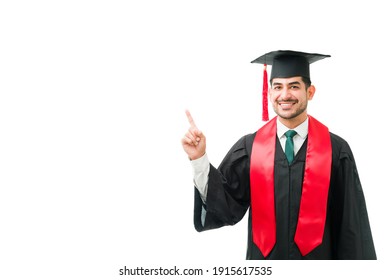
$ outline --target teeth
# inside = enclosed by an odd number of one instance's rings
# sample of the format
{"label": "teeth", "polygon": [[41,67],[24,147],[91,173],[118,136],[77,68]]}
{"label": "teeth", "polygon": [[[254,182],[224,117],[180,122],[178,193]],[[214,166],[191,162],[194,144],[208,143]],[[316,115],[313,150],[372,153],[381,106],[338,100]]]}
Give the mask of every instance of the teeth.
{"label": "teeth", "polygon": [[290,108],[294,105],[292,104],[296,104],[294,103],[279,103],[279,105],[283,108],[287,108],[285,109]]}

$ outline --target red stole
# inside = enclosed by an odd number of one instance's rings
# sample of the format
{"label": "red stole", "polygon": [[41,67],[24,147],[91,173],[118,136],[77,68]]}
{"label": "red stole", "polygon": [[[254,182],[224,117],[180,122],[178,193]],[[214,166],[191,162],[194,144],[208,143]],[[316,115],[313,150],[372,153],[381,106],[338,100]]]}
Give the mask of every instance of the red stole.
{"label": "red stole", "polygon": [[[307,150],[301,200],[297,227],[294,240],[303,256],[309,253],[322,242],[326,218],[328,193],[330,178],[332,158],[332,150],[330,136],[328,128],[309,115]],[[273,248],[276,242],[276,226],[274,190],[274,167],[276,136],[276,117],[258,130],[253,143],[250,167],[251,200],[252,220],[253,241],[258,246],[264,257],[267,257]]]}

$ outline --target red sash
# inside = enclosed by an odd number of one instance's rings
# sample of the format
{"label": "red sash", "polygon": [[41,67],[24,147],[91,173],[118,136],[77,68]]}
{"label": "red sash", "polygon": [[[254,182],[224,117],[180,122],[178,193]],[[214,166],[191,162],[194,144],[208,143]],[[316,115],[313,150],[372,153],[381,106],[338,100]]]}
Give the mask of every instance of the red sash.
{"label": "red sash", "polygon": [[[332,158],[332,150],[330,136],[328,128],[309,115],[308,138],[306,160],[298,222],[294,240],[303,256],[305,256],[322,242],[326,218],[328,193],[330,178]],[[276,226],[274,190],[274,168],[276,137],[276,117],[258,130],[253,143],[250,168],[251,201],[252,219],[253,241],[258,246],[264,257],[267,257],[273,248],[276,242]]]}

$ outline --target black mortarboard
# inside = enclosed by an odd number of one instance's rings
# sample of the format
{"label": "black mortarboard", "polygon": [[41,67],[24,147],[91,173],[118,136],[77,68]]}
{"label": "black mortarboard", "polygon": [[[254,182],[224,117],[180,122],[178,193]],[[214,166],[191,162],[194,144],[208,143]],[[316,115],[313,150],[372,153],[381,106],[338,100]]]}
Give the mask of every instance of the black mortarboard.
{"label": "black mortarboard", "polygon": [[272,65],[271,75],[270,79],[277,78],[286,78],[290,77],[299,76],[305,77],[310,79],[309,64],[325,58],[331,55],[327,55],[312,53],[308,53],[293,51],[282,51],[280,50],[267,53],[252,61],[251,63],[259,63],[268,65]]}
{"label": "black mortarboard", "polygon": [[268,87],[268,83],[266,67],[268,65],[272,65],[271,75],[270,80],[274,78],[287,78],[291,77],[300,76],[310,79],[310,72],[309,65],[312,63],[325,58],[330,57],[330,55],[326,55],[314,53],[309,53],[286,50],[280,50],[267,53],[259,57],[250,63],[259,63],[264,64],[263,91],[263,120],[268,120],[268,101],[267,97]]}

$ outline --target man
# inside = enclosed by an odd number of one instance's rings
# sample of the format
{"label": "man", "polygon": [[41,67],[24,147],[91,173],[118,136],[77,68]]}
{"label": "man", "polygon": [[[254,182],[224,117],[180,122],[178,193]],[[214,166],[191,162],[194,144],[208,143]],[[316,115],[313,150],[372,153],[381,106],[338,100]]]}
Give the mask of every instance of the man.
{"label": "man", "polygon": [[309,64],[330,56],[290,51],[276,51],[265,54],[252,62],[273,65],[270,80],[269,99],[277,116],[267,123],[255,133],[244,136],[233,146],[217,169],[208,162],[206,151],[206,138],[196,126],[189,112],[186,112],[191,127],[182,140],[182,145],[190,160],[194,169],[195,197],[194,222],[196,230],[201,231],[234,224],[240,221],[249,207],[247,259],[376,259],[376,255],[363,193],[353,155],[346,141],[336,135],[329,132],[326,126],[307,114],[308,101],[312,99],[315,93],[315,88],[310,82]]}

